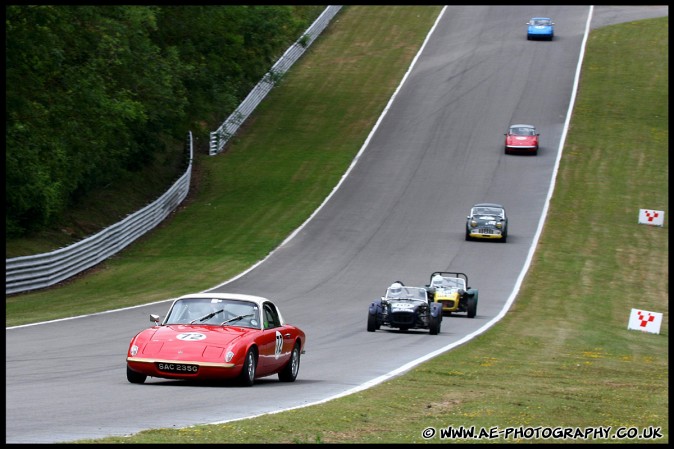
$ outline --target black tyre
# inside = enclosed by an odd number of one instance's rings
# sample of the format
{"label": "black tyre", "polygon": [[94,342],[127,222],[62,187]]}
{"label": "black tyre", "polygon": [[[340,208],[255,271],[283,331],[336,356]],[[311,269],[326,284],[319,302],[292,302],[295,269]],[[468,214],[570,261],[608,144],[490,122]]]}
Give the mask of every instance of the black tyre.
{"label": "black tyre", "polygon": [[469,296],[467,300],[467,314],[468,318],[473,318],[476,316],[477,306],[477,297],[473,295],[474,296]]}
{"label": "black tyre", "polygon": [[126,371],[127,375],[127,379],[130,383],[139,384],[143,384],[145,381],[147,377],[146,375],[134,371],[127,366],[127,370]]}
{"label": "black tyre", "polygon": [[372,332],[376,331],[378,327],[377,324],[377,316],[368,312],[367,330],[368,332]]}
{"label": "black tyre", "polygon": [[467,241],[471,241],[471,239],[470,234],[468,230],[466,230],[465,236],[465,240]]}
{"label": "black tyre", "polygon": [[278,373],[279,380],[283,382],[294,382],[298,374],[300,363],[300,344],[298,341],[295,345],[292,351],[290,359],[287,364],[282,371]]}
{"label": "black tyre", "polygon": [[430,318],[429,329],[430,335],[436,335],[440,333],[441,323],[441,314],[435,317],[431,316]]}
{"label": "black tyre", "polygon": [[241,385],[246,386],[252,386],[254,383],[257,361],[256,353],[255,349],[251,348],[247,353],[244,362],[242,371],[239,378]]}

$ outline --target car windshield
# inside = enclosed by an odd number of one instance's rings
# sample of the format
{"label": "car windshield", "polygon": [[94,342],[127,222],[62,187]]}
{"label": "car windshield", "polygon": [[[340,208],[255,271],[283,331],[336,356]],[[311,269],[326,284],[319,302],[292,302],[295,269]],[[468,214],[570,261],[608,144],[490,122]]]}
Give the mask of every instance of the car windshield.
{"label": "car windshield", "polygon": [[465,280],[461,278],[447,277],[442,277],[442,281],[438,288],[442,288],[452,290],[461,289],[466,290],[465,284]]}
{"label": "car windshield", "polygon": [[510,134],[520,136],[531,136],[535,135],[535,131],[533,128],[527,127],[513,127],[511,128],[510,129]]}
{"label": "car windshield", "polygon": [[192,298],[180,299],[175,302],[171,308],[163,324],[225,325],[259,328],[259,307],[255,302],[239,300],[203,297],[205,298]]}
{"label": "car windshield", "polygon": [[481,215],[490,216],[502,216],[502,209],[491,207],[475,207],[473,210],[473,215],[474,215],[483,216]]}
{"label": "car windshield", "polygon": [[533,19],[531,20],[531,24],[534,26],[549,26],[551,23],[550,19],[542,19],[538,18],[540,19]]}
{"label": "car windshield", "polygon": [[412,287],[404,286],[400,289],[394,289],[388,288],[386,294],[385,299],[389,300],[404,299],[411,299],[416,300],[427,301],[427,296],[426,289],[421,287]]}

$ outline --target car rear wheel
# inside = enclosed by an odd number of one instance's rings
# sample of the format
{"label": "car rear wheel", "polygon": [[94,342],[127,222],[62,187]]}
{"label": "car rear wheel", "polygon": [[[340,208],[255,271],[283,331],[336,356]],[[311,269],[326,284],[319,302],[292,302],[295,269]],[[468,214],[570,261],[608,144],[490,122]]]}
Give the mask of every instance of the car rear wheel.
{"label": "car rear wheel", "polygon": [[255,349],[251,348],[247,352],[239,380],[243,386],[252,386],[254,383],[257,361]]}
{"label": "car rear wheel", "polygon": [[134,371],[127,366],[127,380],[131,383],[139,384],[143,384],[145,381],[147,377],[146,375]]}
{"label": "car rear wheel", "polygon": [[285,382],[294,382],[298,374],[300,362],[300,345],[298,341],[294,347],[289,361],[283,369],[278,375],[280,381]]}

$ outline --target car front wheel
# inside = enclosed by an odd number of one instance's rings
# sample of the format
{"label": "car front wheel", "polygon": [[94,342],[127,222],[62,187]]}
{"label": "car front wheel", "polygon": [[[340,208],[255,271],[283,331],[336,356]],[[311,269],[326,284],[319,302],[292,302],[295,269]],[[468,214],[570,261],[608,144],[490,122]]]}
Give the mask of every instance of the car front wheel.
{"label": "car front wheel", "polygon": [[127,366],[127,380],[131,383],[139,384],[143,384],[145,381],[147,377],[146,375],[134,371]]}
{"label": "car front wheel", "polygon": [[476,316],[477,304],[477,298],[474,296],[472,296],[467,299],[467,314],[468,318],[473,318]]}
{"label": "car front wheel", "polygon": [[377,327],[377,318],[376,314],[368,313],[367,330],[368,332],[372,332],[376,331]]}
{"label": "car front wheel", "polygon": [[254,382],[257,362],[255,350],[252,348],[248,350],[245,359],[242,371],[239,378],[240,382],[243,386],[252,386]]}
{"label": "car front wheel", "polygon": [[439,315],[435,317],[432,316],[430,317],[429,330],[430,335],[436,335],[440,333],[441,323],[441,315]]}

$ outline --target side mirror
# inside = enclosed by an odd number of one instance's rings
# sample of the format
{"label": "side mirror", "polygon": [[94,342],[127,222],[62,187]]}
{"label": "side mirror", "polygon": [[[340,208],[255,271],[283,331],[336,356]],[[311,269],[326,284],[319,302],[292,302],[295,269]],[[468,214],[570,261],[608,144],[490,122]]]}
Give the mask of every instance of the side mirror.
{"label": "side mirror", "polygon": [[156,324],[154,325],[159,325],[159,321],[160,317],[159,315],[151,314],[150,315],[150,321],[154,323]]}

